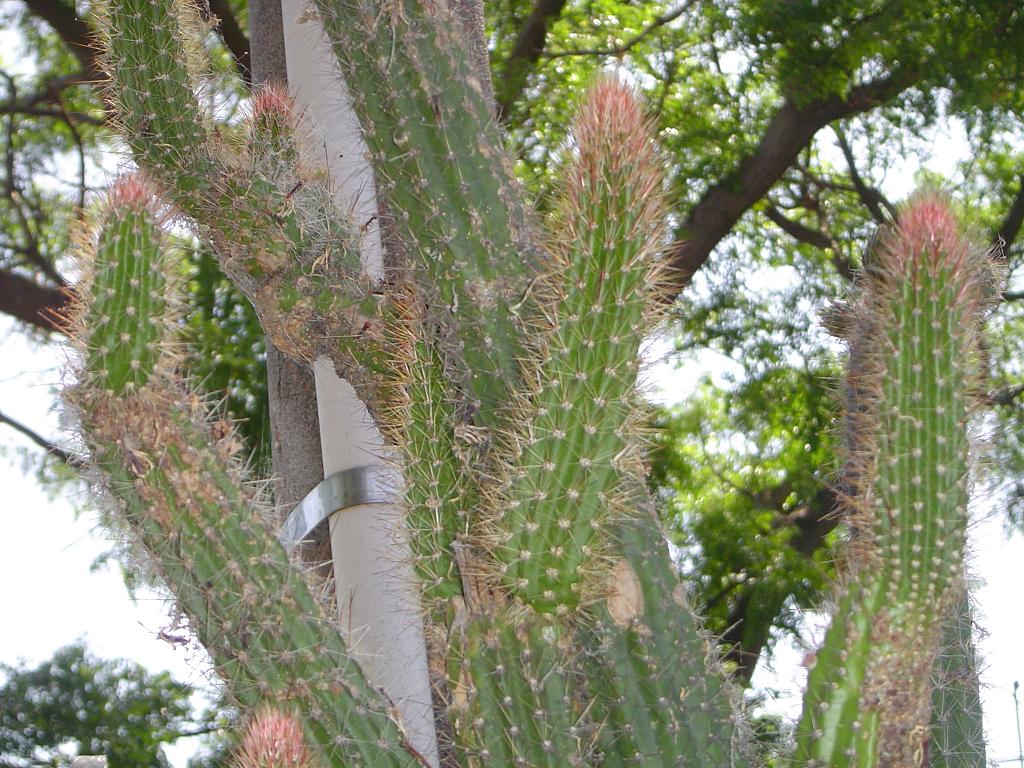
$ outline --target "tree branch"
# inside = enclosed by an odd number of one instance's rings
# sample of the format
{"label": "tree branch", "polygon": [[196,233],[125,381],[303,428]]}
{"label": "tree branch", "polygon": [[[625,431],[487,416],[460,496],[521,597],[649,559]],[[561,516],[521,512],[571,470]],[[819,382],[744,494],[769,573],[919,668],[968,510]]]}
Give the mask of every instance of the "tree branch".
{"label": "tree branch", "polygon": [[69,4],[61,0],[24,0],[26,6],[31,13],[46,21],[68,47],[81,64],[83,71],[83,82],[91,82],[99,80],[103,75],[98,63],[96,46],[93,44],[91,31],[87,23],[78,17],[73,3]]}
{"label": "tree branch", "polygon": [[29,278],[7,270],[0,270],[0,311],[44,331],[65,332],[61,317],[66,310],[71,299],[68,293],[63,289],[40,284]]}
{"label": "tree branch", "polygon": [[[12,248],[24,255],[31,263],[59,287],[64,287],[67,283],[59,274],[52,263],[40,252],[39,232],[45,220],[39,208],[32,205],[18,186],[15,168],[14,137],[17,129],[13,115],[6,115],[4,122],[6,130],[4,137],[4,194],[10,204],[17,226],[23,236],[23,242]],[[13,80],[8,79],[8,86],[16,99]],[[77,138],[77,132],[69,122],[68,127]],[[84,153],[82,163],[84,178]]]}
{"label": "tree branch", "polygon": [[757,147],[739,162],[735,171],[708,189],[689,213],[683,225],[684,239],[668,256],[667,265],[671,271],[665,295],[666,300],[672,300],[688,283],[743,214],[763,197],[793,163],[819,130],[834,121],[865,112],[892,98],[915,82],[917,74],[910,70],[901,70],[886,77],[854,88],[846,98],[831,96],[812,101],[801,107],[788,99],[770,121]]}
{"label": "tree branch", "polygon": [[[876,187],[867,185],[856,167],[856,159],[843,131],[839,126],[833,126],[833,131],[837,138],[837,143],[841,150],[847,163],[852,183],[858,195],[869,211],[876,224],[886,224],[895,217],[895,208]],[[882,210],[883,206],[886,210]]]}
{"label": "tree branch", "polygon": [[808,503],[776,518],[772,522],[772,528],[793,527],[796,531],[788,543],[793,549],[802,554],[809,557],[823,545],[826,537],[838,525],[840,518],[837,512],[839,500],[835,490],[828,486],[822,486]]}
{"label": "tree branch", "polygon": [[506,60],[499,77],[494,84],[498,120],[504,120],[512,107],[525,88],[529,76],[533,71],[544,49],[549,24],[560,15],[567,0],[536,0],[530,15],[526,20],[520,31],[512,50]]}
{"label": "tree branch", "polygon": [[251,85],[251,69],[250,42],[231,9],[229,2],[225,0],[195,0],[205,20],[209,21],[215,18],[219,22],[218,29],[222,40],[234,59],[237,70],[247,86]]}
{"label": "tree branch", "polygon": [[786,233],[800,242],[822,249],[836,248],[836,244],[827,233],[804,225],[797,221],[788,218],[773,204],[769,204],[764,211],[766,217]]}
{"label": "tree branch", "polygon": [[661,27],[678,18],[699,0],[687,0],[678,6],[657,17],[647,26],[633,37],[618,46],[603,48],[579,49],[541,53],[546,58],[554,58],[589,55],[602,56],[620,56],[626,53]]}
{"label": "tree branch", "polygon": [[1005,252],[1017,237],[1024,222],[1024,175],[1022,175],[1019,189],[1009,210],[1003,220],[995,235],[994,240]]}
{"label": "tree branch", "polygon": [[0,412],[0,423],[6,424],[28,438],[47,453],[68,465],[77,468],[82,468],[86,465],[79,458],[59,447],[22,423]]}
{"label": "tree branch", "polygon": [[990,405],[1006,406],[1010,405],[1019,397],[1024,393],[1024,385],[1015,385],[991,392],[988,396],[988,400]]}
{"label": "tree branch", "polygon": [[60,119],[77,123],[99,126],[106,124],[103,118],[81,112],[67,111],[59,108],[38,106],[30,106],[13,102],[0,103],[0,114],[15,114],[36,117],[43,117]]}
{"label": "tree branch", "polygon": [[[730,662],[736,665],[733,677],[744,686],[749,685],[761,651],[767,641],[769,627],[765,626],[762,632],[760,627],[748,627],[747,618],[752,609],[753,591],[749,588],[741,592],[726,620],[726,630],[719,639],[719,644],[726,649],[722,657],[723,662]],[[774,617],[778,610],[769,612]],[[765,606],[758,605],[759,610],[763,610]]]}
{"label": "tree branch", "polygon": [[204,726],[199,726],[190,730],[180,730],[174,733],[170,740],[175,740],[181,738],[191,738],[220,732],[224,730],[223,726],[216,724],[211,724]]}
{"label": "tree branch", "polygon": [[825,250],[831,251],[832,256],[831,260],[839,273],[845,280],[850,281],[854,280],[854,270],[848,259],[843,256],[840,246],[831,235],[826,232],[806,226],[799,222],[787,217],[773,204],[769,204],[764,211],[766,217],[786,233],[798,241]]}
{"label": "tree branch", "polygon": [[[87,75],[83,72],[76,72],[51,77],[45,80],[39,90],[23,95],[12,94],[10,104],[19,109],[31,108],[40,104],[59,104],[63,90],[72,86],[87,83]],[[3,76],[11,85],[14,81],[12,77],[4,72]]]}
{"label": "tree branch", "polygon": [[[734,676],[745,685],[749,683],[760,654],[769,639],[772,622],[783,606],[784,596],[775,595],[776,605],[771,609],[764,605],[756,583],[743,583],[726,620],[726,629],[718,641],[726,650],[723,658],[738,665]],[[791,527],[795,529],[787,544],[799,553],[809,558],[824,545],[826,537],[840,523],[836,511],[838,500],[833,488],[823,486],[808,503],[788,513],[778,515],[772,522],[772,529]],[[756,623],[749,620],[755,597],[760,601],[756,605]]]}

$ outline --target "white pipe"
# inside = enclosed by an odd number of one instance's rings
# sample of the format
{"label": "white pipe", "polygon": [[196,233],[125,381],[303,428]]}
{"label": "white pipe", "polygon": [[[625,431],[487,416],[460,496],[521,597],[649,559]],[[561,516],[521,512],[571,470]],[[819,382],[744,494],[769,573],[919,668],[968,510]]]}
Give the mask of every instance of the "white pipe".
{"label": "white pipe", "polygon": [[[396,503],[392,505],[363,505],[331,516],[330,527],[336,589],[342,627],[347,643],[371,681],[382,686],[401,714],[404,729],[413,747],[437,767],[438,754],[419,595],[411,565],[409,545],[403,538],[402,515],[398,492],[403,479],[395,472]],[[382,246],[376,221],[377,207],[373,174],[343,80],[318,23],[306,12],[307,0],[282,0],[282,7],[289,86],[308,122],[305,133],[315,139],[302,149],[307,164],[327,166],[343,208],[351,210],[356,223],[371,222],[363,242],[363,265],[371,275],[383,275]],[[337,376],[328,360],[320,358],[314,368],[325,474],[372,463],[383,463],[384,442],[366,410],[349,385]]]}

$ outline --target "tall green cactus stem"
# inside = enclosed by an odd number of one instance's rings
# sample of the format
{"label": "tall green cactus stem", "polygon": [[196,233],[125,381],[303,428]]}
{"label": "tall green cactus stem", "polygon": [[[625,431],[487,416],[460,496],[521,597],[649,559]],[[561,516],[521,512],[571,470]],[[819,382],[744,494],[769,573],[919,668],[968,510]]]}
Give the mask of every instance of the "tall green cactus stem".
{"label": "tall green cactus stem", "polygon": [[210,119],[197,104],[192,77],[194,50],[202,47],[193,4],[179,0],[109,0],[97,4],[96,17],[110,76],[108,90],[136,161],[162,185],[177,207],[196,221],[202,234],[212,241],[223,270],[251,301],[267,333],[281,351],[304,363],[325,354],[365,401],[373,414],[392,406],[394,384],[389,375],[401,370],[402,351],[390,347],[395,316],[381,289],[364,275],[359,258],[360,231],[336,204],[327,179],[300,169],[294,146],[295,119],[287,96],[271,86],[256,97],[245,131],[247,142],[241,154],[210,127]]}
{"label": "tall green cactus stem", "polygon": [[925,756],[929,723],[930,669],[938,647],[940,621],[951,606],[951,588],[960,577],[965,543],[970,445],[967,428],[979,382],[979,333],[993,284],[989,254],[971,245],[960,232],[946,204],[935,195],[924,195],[911,202],[895,227],[886,233],[863,279],[862,294],[849,319],[851,359],[859,365],[849,370],[847,428],[865,430],[846,442],[857,452],[847,458],[847,470],[858,478],[847,486],[865,490],[845,501],[852,532],[845,594],[810,676],[803,717],[798,730],[797,758],[801,764],[828,766],[921,765]]}
{"label": "tall green cactus stem", "polygon": [[[579,604],[588,568],[594,568],[608,535],[601,530],[611,516],[629,516],[642,500],[624,491],[637,483],[623,483],[623,475],[640,474],[635,424],[637,367],[655,283],[657,250],[663,245],[662,177],[643,109],[627,86],[608,78],[591,88],[575,124],[575,153],[568,169],[548,285],[537,289],[554,293],[549,332],[543,334],[526,379],[536,383],[522,407],[524,423],[512,472],[495,505],[502,512],[493,522],[494,552],[502,567],[501,582],[523,601],[542,612],[568,613]],[[594,581],[599,592],[605,587],[599,575]]]}
{"label": "tall green cactus stem", "polygon": [[985,768],[988,764],[984,735],[978,668],[974,641],[975,629],[969,592],[965,581],[957,585],[952,607],[942,622],[939,650],[932,671],[933,692],[928,762],[929,768]]}
{"label": "tall green cactus stem", "polygon": [[596,621],[580,630],[579,645],[587,649],[583,671],[589,693],[589,718],[602,724],[598,737],[603,766],[695,766],[740,768],[748,762],[747,736],[738,723],[737,694],[719,666],[711,639],[703,632],[687,601],[686,588],[670,559],[665,539],[653,517],[642,516],[614,527],[619,558],[610,575],[609,597],[595,609]]}
{"label": "tall green cactus stem", "polygon": [[457,736],[467,757],[465,764],[471,766],[531,766],[551,768],[586,765],[593,751],[593,727],[589,722],[583,704],[581,680],[567,633],[537,617],[499,611],[497,615],[478,614],[464,629],[464,647],[452,647],[453,654],[458,658],[459,674],[452,686],[455,697],[453,708]]}
{"label": "tall green cactus stem", "polygon": [[[528,421],[511,453],[509,475],[495,491],[498,517],[490,524],[502,532],[533,528],[525,546],[538,545],[537,557],[551,556],[545,575],[558,589],[558,599],[501,576],[512,607],[487,602],[469,607],[468,629],[455,624],[465,641],[452,644],[453,702],[469,686],[465,712],[456,706],[456,731],[470,754],[491,756],[499,764],[549,765],[558,753],[572,764],[673,765],[690,758],[697,765],[729,764],[736,739],[729,683],[714,675],[710,649],[683,597],[663,537],[650,515],[637,458],[631,417],[638,348],[647,319],[644,308],[655,281],[654,251],[660,244],[660,179],[648,130],[635,95],[621,83],[607,79],[589,91],[576,132],[577,149],[568,181],[552,276],[534,286],[539,298],[554,294],[552,322],[534,348],[539,365],[526,376],[539,382],[521,401]],[[490,548],[501,568],[506,535]],[[588,530],[572,529],[572,521],[583,518]],[[538,460],[538,445],[554,448]],[[486,729],[493,721],[506,724],[503,730]],[[497,664],[490,674],[480,657]],[[542,697],[561,703],[541,706]],[[579,510],[591,503],[590,518]],[[517,519],[521,507],[531,512]]]}
{"label": "tall green cactus stem", "polygon": [[447,612],[444,602],[463,594],[463,585],[455,559],[455,548],[468,532],[471,513],[480,497],[470,481],[470,474],[458,454],[456,413],[447,399],[448,388],[444,380],[444,364],[437,349],[429,340],[415,340],[407,391],[408,406],[400,413],[404,430],[403,446],[405,476],[407,480],[406,505],[406,521],[416,570],[421,579],[425,608]]}
{"label": "tall green cactus stem", "polygon": [[84,305],[78,319],[79,337],[83,339],[91,385],[115,397],[135,392],[147,384],[159,361],[168,354],[168,349],[160,349],[167,331],[163,326],[169,313],[168,301],[170,294],[164,270],[156,269],[146,256],[170,248],[169,240],[162,228],[166,215],[154,196],[152,187],[140,177],[125,177],[114,185],[94,218],[80,233],[79,251],[93,256],[81,260],[86,282],[90,282],[94,294],[103,297],[104,301]]}
{"label": "tall green cactus stem", "polygon": [[459,419],[479,429],[502,429],[502,406],[511,401],[519,379],[517,362],[522,352],[522,318],[531,308],[528,286],[543,264],[529,227],[531,217],[523,204],[488,104],[465,59],[455,24],[446,5],[412,0],[316,0],[318,10],[362,126],[378,179],[378,189],[393,213],[397,233],[413,256],[420,293],[430,312],[429,320],[440,329],[446,365],[462,391],[452,393],[466,399]]}
{"label": "tall green cactus stem", "polygon": [[212,138],[210,121],[198,105],[187,61],[193,32],[201,27],[196,6],[182,0],[154,3],[137,1],[133,2],[108,2],[95,4],[96,24],[104,55],[104,66],[110,78],[108,86],[120,129],[140,166],[146,168],[162,184],[175,191],[174,199],[181,209],[192,216],[199,212],[202,192],[208,188],[220,162]]}
{"label": "tall green cactus stem", "polygon": [[[146,336],[152,327],[167,329],[168,318],[147,313],[162,306],[153,299],[153,283],[119,276],[173,272],[175,265],[165,263],[159,222],[141,184],[126,179],[110,197],[92,248],[94,282],[77,333],[86,367],[69,399],[85,418],[85,438],[100,470],[109,478],[108,489],[121,505],[129,531],[150,556],[166,583],[173,585],[179,609],[208,651],[235,700],[253,710],[266,701],[285,700],[300,713],[310,743],[317,746],[328,766],[410,766],[422,763],[409,750],[389,704],[366,680],[348,653],[337,628],[308,587],[303,572],[292,564],[260,512],[259,493],[245,481],[237,453],[239,442],[227,423],[210,419],[204,403],[174,377],[171,362],[139,354],[130,343],[95,354],[108,338],[107,328],[87,326],[90,319],[118,312],[136,321],[129,334]],[[138,376],[114,391],[110,371],[132,370]]]}

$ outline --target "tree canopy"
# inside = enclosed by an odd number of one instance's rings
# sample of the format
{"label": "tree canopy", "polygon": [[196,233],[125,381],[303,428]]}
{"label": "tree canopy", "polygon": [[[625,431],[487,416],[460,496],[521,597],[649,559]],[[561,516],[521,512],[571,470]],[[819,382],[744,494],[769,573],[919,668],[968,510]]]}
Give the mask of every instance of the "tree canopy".
{"label": "tree canopy", "polygon": [[12,768],[65,764],[73,755],[107,755],[109,768],[162,768],[169,765],[163,747],[185,736],[205,735],[218,729],[211,714],[196,712],[190,699],[196,691],[192,686],[174,680],[168,672],[150,673],[138,664],[124,659],[106,660],[93,656],[81,642],[59,649],[52,658],[33,668],[0,664],[0,765]]}
{"label": "tree canopy", "polygon": [[[952,149],[941,145],[944,126],[963,128],[966,157],[942,180],[967,219],[996,244],[1011,276],[1005,302],[994,320],[990,396],[997,409],[993,452],[1001,483],[1011,486],[1008,520],[1021,523],[1024,494],[1024,451],[1016,424],[1021,412],[1020,292],[1013,278],[1021,263],[1020,229],[1024,218],[1024,158],[1019,141],[1024,113],[1024,12],[1015,0],[947,3],[939,0],[823,0],[813,3],[748,0],[680,0],[675,4],[618,0],[488,0],[485,6],[496,102],[522,180],[546,200],[558,184],[557,164],[576,96],[596,71],[614,70],[641,90],[655,119],[670,184],[675,241],[664,257],[673,274],[673,325],[679,361],[725,360],[728,377],[681,383],[682,405],[653,419],[664,428],[654,455],[654,479],[666,498],[665,519],[699,585],[694,599],[746,678],[775,628],[797,629],[796,610],[814,604],[828,578],[835,538],[831,380],[836,372],[832,346],[818,325],[817,312],[848,289],[878,225],[889,220],[900,201],[886,196],[890,175]],[[0,8],[5,28],[17,31],[24,57],[0,60],[3,167],[0,173],[0,310],[42,340],[56,340],[75,274],[67,256],[74,222],[118,148],[108,130],[87,16],[77,16],[72,0],[7,0]],[[233,292],[203,249],[184,236],[181,246],[190,252],[190,332],[200,351],[191,361],[193,374],[224,393],[259,464],[265,465],[268,441],[263,341],[251,309]],[[203,95],[217,105],[227,131],[249,80],[246,3],[238,0],[196,0],[212,24],[208,45],[218,58]],[[0,420],[28,431],[59,460],[68,458],[62,447],[15,420],[0,402]]]}

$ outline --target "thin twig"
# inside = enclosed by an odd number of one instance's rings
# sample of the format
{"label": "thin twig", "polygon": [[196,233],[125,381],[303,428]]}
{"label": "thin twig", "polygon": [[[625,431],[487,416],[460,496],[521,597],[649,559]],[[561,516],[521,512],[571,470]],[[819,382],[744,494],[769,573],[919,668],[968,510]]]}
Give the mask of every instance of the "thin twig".
{"label": "thin twig", "polygon": [[[851,180],[858,195],[869,211],[873,219],[879,224],[886,224],[896,217],[895,208],[877,188],[868,185],[860,174],[856,166],[856,161],[851,147],[842,129],[835,125],[833,131],[837,138],[837,143],[843,154],[848,166]],[[883,206],[886,210],[882,211]]]}
{"label": "thin twig", "polygon": [[0,411],[0,423],[6,424],[22,434],[48,453],[71,467],[84,468],[85,464],[82,460],[48,440],[40,434],[18,421]]}

